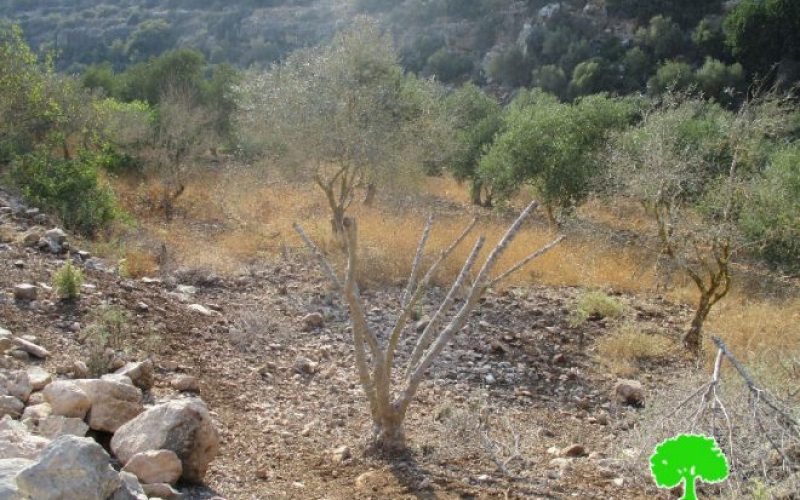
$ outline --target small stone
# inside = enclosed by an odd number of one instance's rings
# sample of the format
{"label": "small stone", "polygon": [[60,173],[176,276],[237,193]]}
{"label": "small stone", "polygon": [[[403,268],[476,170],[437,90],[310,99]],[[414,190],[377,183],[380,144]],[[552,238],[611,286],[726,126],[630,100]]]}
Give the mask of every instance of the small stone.
{"label": "small stone", "polygon": [[36,300],[38,293],[38,288],[34,285],[28,283],[19,284],[14,287],[14,298],[19,301],[32,301]]}
{"label": "small stone", "polygon": [[179,375],[172,379],[170,383],[173,388],[174,389],[181,392],[191,392],[198,393],[200,390],[198,381],[196,377],[189,375]]}
{"label": "small stone", "polygon": [[33,389],[32,385],[26,371],[12,372],[14,373],[0,372],[0,389],[4,389],[7,394],[15,397],[23,402],[27,401]]}
{"label": "small stone", "polygon": [[87,378],[90,374],[88,367],[83,361],[76,360],[73,364],[71,370],[72,373],[75,378]]}
{"label": "small stone", "polygon": [[552,363],[555,364],[564,364],[566,361],[566,356],[562,353],[556,353],[552,358]]}
{"label": "small stone", "polygon": [[28,368],[27,373],[33,391],[39,391],[41,390],[52,381],[52,377],[50,373],[46,370],[38,366]]}
{"label": "small stone", "polygon": [[115,373],[129,377],[133,383],[136,386],[143,390],[148,390],[153,387],[154,381],[154,372],[152,360],[146,360],[139,362],[130,362],[115,372]]}
{"label": "small stone", "polygon": [[21,260],[15,260],[13,264],[15,268],[19,269],[23,269],[25,266],[25,262]]}
{"label": "small stone", "polygon": [[566,469],[571,466],[572,460],[568,458],[555,458],[549,461],[549,466],[556,467],[560,469]]}
{"label": "small stone", "polygon": [[47,403],[42,403],[40,404],[27,406],[23,411],[21,419],[24,420],[29,418],[38,423],[40,421],[46,418],[51,415],[52,411],[52,407]]}
{"label": "small stone", "polygon": [[615,395],[621,403],[634,406],[644,406],[645,398],[644,388],[640,382],[633,380],[623,379],[619,379],[614,388]]}
{"label": "small stone", "polygon": [[16,397],[8,395],[0,396],[0,418],[1,418],[7,415],[13,418],[19,418],[25,408],[24,403]]}
{"label": "small stone", "polygon": [[15,337],[13,341],[17,348],[35,357],[42,359],[49,357],[50,355],[49,351],[38,345],[34,343],[23,338]]}
{"label": "small stone", "polygon": [[137,303],[136,308],[138,311],[143,312],[147,312],[149,309],[149,305],[144,302],[141,302],[141,301]]}
{"label": "small stone", "polygon": [[334,463],[341,464],[350,459],[352,455],[351,450],[348,446],[340,446],[332,451],[332,455]]}
{"label": "small stone", "polygon": [[171,485],[164,483],[154,483],[152,484],[143,484],[141,485],[146,495],[152,499],[157,498],[165,500],[175,500],[183,497],[181,493],[173,488]]}
{"label": "small stone", "polygon": [[190,311],[195,312],[204,316],[210,316],[213,314],[212,311],[202,305],[198,304],[192,304],[187,307]]}
{"label": "small stone", "polygon": [[303,324],[306,331],[318,328],[324,327],[324,318],[321,314],[317,312],[313,312],[304,316],[301,320]]}
{"label": "small stone", "polygon": [[585,456],[586,452],[585,447],[579,444],[572,444],[560,450],[560,455],[564,457],[570,457],[572,458]]}
{"label": "small stone", "polygon": [[294,361],[293,368],[295,372],[302,374],[310,375],[315,373],[318,369],[318,363],[314,362],[309,359],[305,357],[300,356]]}

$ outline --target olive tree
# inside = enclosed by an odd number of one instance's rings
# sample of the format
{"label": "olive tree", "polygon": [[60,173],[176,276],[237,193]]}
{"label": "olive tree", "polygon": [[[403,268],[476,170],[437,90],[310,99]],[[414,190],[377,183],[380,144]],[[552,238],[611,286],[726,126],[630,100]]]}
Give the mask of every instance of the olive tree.
{"label": "olive tree", "polygon": [[749,182],[762,169],[771,138],[781,134],[786,124],[786,106],[776,99],[762,99],[746,103],[735,113],[727,112],[716,104],[678,94],[668,94],[662,103],[646,113],[640,124],[619,135],[611,149],[612,171],[620,192],[641,202],[653,219],[661,253],[689,277],[698,289],[699,297],[694,316],[683,338],[684,345],[695,354],[702,349],[702,331],[704,323],[713,306],[727,295],[732,284],[731,259],[745,247],[736,226]]}
{"label": "olive tree", "polygon": [[[475,220],[444,250],[434,257],[433,262],[424,275],[422,270],[425,248],[433,224],[430,217],[421,235],[408,282],[400,300],[399,312],[386,341],[382,342],[377,332],[369,326],[365,314],[365,308],[355,280],[359,264],[357,226],[354,218],[346,217],[342,220],[348,254],[347,267],[342,280],[328,261],[299,225],[295,224],[295,229],[317,258],[336,289],[341,293],[349,309],[358,378],[367,398],[373,426],[373,444],[378,450],[391,453],[404,451],[406,444],[403,425],[409,406],[433,362],[455,335],[461,331],[484,292],[558,244],[563,237],[559,237],[501,273],[493,274],[494,268],[530,213],[538,206],[534,201],[520,215],[489,254],[470,284],[469,278],[476,266],[485,238],[479,237],[448,293],[418,338],[411,353],[402,353],[406,362],[405,372],[397,377],[393,373],[401,337],[409,320],[440,265],[467,237],[475,225]],[[393,388],[396,377],[404,381],[398,389]]]}
{"label": "olive tree", "polygon": [[554,96],[536,90],[529,92],[521,92],[504,115],[502,129],[480,162],[479,170],[482,177],[492,183],[496,196],[507,198],[526,185],[533,186],[541,198],[551,222],[555,224],[557,210],[571,207],[581,202],[589,194],[594,180],[602,170],[603,163],[599,161],[598,153],[604,144],[609,131],[623,127],[629,120],[633,110],[630,101],[619,100],[600,95],[584,97],[574,104],[561,103]]}
{"label": "olive tree", "polygon": [[454,132],[454,146],[445,161],[445,165],[459,182],[470,181],[470,198],[473,204],[484,206],[492,206],[492,194],[491,185],[478,173],[478,165],[485,148],[492,142],[501,125],[501,107],[497,101],[473,84],[466,84],[447,96],[445,103],[446,113],[451,120]]}
{"label": "olive tree", "polygon": [[436,125],[439,115],[438,89],[435,84],[404,73],[389,39],[381,34],[374,23],[363,18],[355,21],[353,27],[339,33],[329,45],[294,52],[285,61],[266,72],[248,74],[238,88],[239,101],[238,128],[246,145],[280,159],[300,178],[313,180],[324,193],[331,210],[333,232],[341,235],[346,211],[353,201],[357,190],[365,189],[372,194],[379,184],[387,184],[417,170],[422,162],[437,161],[435,145],[443,132]]}

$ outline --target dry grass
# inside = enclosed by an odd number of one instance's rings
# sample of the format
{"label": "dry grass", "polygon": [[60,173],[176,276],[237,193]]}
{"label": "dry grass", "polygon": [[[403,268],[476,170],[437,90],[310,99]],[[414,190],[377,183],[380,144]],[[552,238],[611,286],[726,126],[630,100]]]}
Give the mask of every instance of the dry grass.
{"label": "dry grass", "polygon": [[[143,187],[134,182],[116,179],[115,186],[127,208],[137,215],[140,230],[152,240],[165,243],[175,265],[210,269],[219,274],[238,274],[260,260],[272,260],[286,254],[306,251],[291,227],[296,220],[341,265],[343,256],[331,239],[328,210],[320,192],[312,186],[300,186],[272,178],[266,169],[226,167],[220,170],[207,170],[193,179],[177,202],[178,218],[167,226],[158,215],[141,210]],[[362,263],[361,280],[365,286],[395,284],[407,278],[422,226],[429,210],[437,216],[429,242],[428,256],[448,245],[472,217],[467,210],[452,208],[467,203],[467,189],[447,177],[427,179],[419,202],[403,208],[365,207],[355,203],[351,210],[359,225]],[[572,232],[563,243],[516,275],[508,284],[536,283],[553,286],[576,286],[633,293],[652,293],[659,285],[653,252],[640,247],[614,245],[606,239]],[[773,369],[770,377],[778,381],[786,371],[777,360],[786,364],[787,353],[800,353],[800,301],[789,302],[755,299],[740,288],[713,310],[706,330],[723,336],[744,361],[762,364]],[[640,231],[648,227],[646,216],[637,205],[607,205],[595,200],[581,209],[580,218],[617,230]],[[527,223],[497,267],[500,271],[551,240],[556,235],[540,216]],[[483,211],[474,235],[485,234],[488,248],[501,237],[510,217]],[[439,284],[450,283],[469,251],[473,240],[465,241],[444,266],[436,279]],[[677,278],[667,296],[673,301],[694,304],[698,294],[689,281]],[[142,255],[142,274],[152,272],[152,261]],[[616,342],[632,341],[629,335]]]}
{"label": "dry grass", "polygon": [[139,248],[132,248],[125,251],[124,257],[120,262],[120,275],[130,278],[138,278],[155,275],[159,268],[156,258],[152,253],[145,249]]}
{"label": "dry grass", "polygon": [[664,358],[670,353],[674,353],[677,347],[675,341],[659,335],[645,333],[630,324],[625,324],[613,333],[602,338],[596,342],[598,360],[619,376],[630,377],[638,373],[641,363],[653,361]]}

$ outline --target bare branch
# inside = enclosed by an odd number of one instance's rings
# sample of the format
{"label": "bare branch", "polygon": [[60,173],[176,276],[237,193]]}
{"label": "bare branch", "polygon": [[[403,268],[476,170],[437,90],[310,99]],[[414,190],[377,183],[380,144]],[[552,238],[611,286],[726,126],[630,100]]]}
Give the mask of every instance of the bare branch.
{"label": "bare branch", "polygon": [[330,264],[328,260],[321,251],[307,235],[299,224],[295,223],[294,222],[293,227],[319,262],[322,268],[334,285],[335,289],[339,290],[343,290],[343,285]]}
{"label": "bare branch", "polygon": [[432,340],[433,334],[439,322],[444,315],[450,308],[454,302],[458,291],[464,284],[470,272],[485,241],[485,238],[481,237],[477,241],[471,252],[469,257],[462,268],[459,275],[451,287],[447,295],[419,338],[414,348],[407,367],[406,374],[407,378],[420,359]]}
{"label": "bare branch", "polygon": [[[390,336],[390,344],[386,354],[387,364],[387,370],[391,375],[394,354],[401,333],[411,315],[411,312],[420,298],[441,264],[459,245],[473,229],[477,222],[476,217],[462,232],[447,249],[441,252],[438,258],[431,266],[417,286],[407,303],[405,297],[403,300],[403,307]],[[428,238],[424,233],[423,238]],[[410,285],[408,289],[413,289]],[[426,224],[426,230],[429,228]]]}
{"label": "bare branch", "polygon": [[543,247],[528,256],[495,278],[490,282],[489,286],[494,286],[504,279],[522,268],[530,262],[547,252],[564,240],[566,236],[565,235],[561,235]]}
{"label": "bare branch", "polygon": [[412,292],[414,291],[420,268],[424,251],[431,229],[433,221],[433,217],[431,214],[427,220],[420,239],[412,266],[412,270],[406,288],[402,297],[401,306],[403,309],[407,306],[411,298]]}

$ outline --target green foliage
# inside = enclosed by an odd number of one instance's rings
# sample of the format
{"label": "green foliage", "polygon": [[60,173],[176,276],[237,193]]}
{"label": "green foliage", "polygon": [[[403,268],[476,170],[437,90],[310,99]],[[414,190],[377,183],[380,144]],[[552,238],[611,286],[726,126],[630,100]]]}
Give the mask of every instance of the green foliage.
{"label": "green foliage", "polygon": [[762,176],[753,181],[751,194],[741,212],[740,225],[747,239],[756,247],[759,254],[772,264],[794,272],[800,271],[800,144],[795,143],[784,147],[775,152]]}
{"label": "green foliage", "polygon": [[129,56],[133,60],[141,60],[158,55],[163,52],[165,48],[172,46],[175,41],[176,37],[169,22],[162,19],[149,19],[141,23],[129,38],[126,50]]}
{"label": "green foliage", "polygon": [[493,78],[506,86],[517,87],[525,85],[530,77],[530,72],[529,65],[522,50],[515,45],[497,54],[491,59],[488,69],[488,74]]}
{"label": "green foliage", "polygon": [[442,48],[431,55],[427,61],[426,72],[437,77],[441,82],[451,82],[468,75],[473,70],[473,64],[470,58],[460,53]]}
{"label": "green foliage", "polygon": [[707,98],[714,98],[718,101],[724,103],[730,103],[738,89],[742,88],[744,81],[744,74],[743,67],[738,63],[727,65],[720,61],[707,57],[703,66],[696,71],[695,77],[699,89]]}
{"label": "green foliage", "polygon": [[568,81],[563,69],[556,65],[550,64],[533,69],[531,86],[540,88],[544,91],[560,97],[564,97]]}
{"label": "green foliage", "polygon": [[625,310],[624,306],[617,300],[600,291],[586,292],[577,302],[569,322],[574,326],[579,326],[583,324],[590,318],[594,317],[601,318],[618,319],[624,314]]}
{"label": "green foliage", "polygon": [[597,156],[598,150],[604,145],[608,132],[624,127],[632,117],[633,107],[631,102],[600,95],[585,97],[572,104],[561,103],[554,97],[540,91],[521,92],[504,115],[503,129],[480,162],[480,172],[484,178],[490,180],[498,197],[507,198],[525,184],[533,185],[551,214],[557,207],[568,208],[580,202],[588,195],[593,182],[602,171],[603,164]]}
{"label": "green foliage", "polygon": [[476,86],[468,83],[447,96],[445,103],[446,114],[450,117],[455,134],[455,143],[452,155],[445,160],[445,164],[458,181],[471,180],[471,187],[472,201],[477,204],[482,204],[481,191],[485,186],[477,170],[480,158],[484,151],[492,142],[501,125],[501,109],[499,103]]}
{"label": "green foliage", "polygon": [[607,0],[606,4],[610,14],[623,17],[632,17],[644,22],[659,14],[676,20],[683,26],[693,26],[703,17],[708,14],[719,12],[722,6],[723,0]]}
{"label": "green foliage", "polygon": [[198,92],[203,84],[203,72],[205,68],[205,57],[201,52],[191,49],[177,49],[137,64],[133,66],[121,75],[119,96],[126,101],[140,100],[153,105],[158,103],[160,98],[169,87],[178,87],[185,88],[193,92]]}
{"label": "green foliage", "polygon": [[684,62],[674,61],[665,61],[658,69],[656,73],[648,82],[648,89],[651,94],[656,95],[672,90],[677,91],[691,89],[696,82],[693,68],[688,64]]}
{"label": "green foliage", "polygon": [[606,60],[600,58],[596,58],[580,62],[574,69],[569,87],[569,94],[574,97],[585,95],[594,94],[607,90],[613,89],[617,83],[616,75]]}
{"label": "green foliage", "polygon": [[33,152],[17,158],[12,165],[10,178],[26,200],[44,210],[57,214],[66,227],[90,236],[106,226],[120,215],[113,192],[99,174],[102,155],[89,151],[82,151],[77,158],[55,158],[51,153],[50,148],[45,145]]}
{"label": "green foliage", "polygon": [[80,269],[74,266],[71,258],[68,258],[65,263],[55,274],[53,280],[54,287],[58,296],[63,300],[75,300],[80,294],[83,281],[83,275]]}
{"label": "green foliage", "polygon": [[749,71],[765,75],[775,63],[787,60],[800,61],[800,3],[794,0],[742,0],[727,16],[724,23],[726,42],[734,56],[736,56]]}
{"label": "green foliage", "polygon": [[657,485],[662,488],[674,488],[684,483],[684,493],[682,500],[697,500],[695,480],[699,479],[708,483],[714,483],[723,481],[728,477],[729,469],[727,460],[714,438],[701,435],[684,434],[675,438],[669,439],[659,444],[650,459],[651,472]]}
{"label": "green foliage", "polygon": [[325,191],[336,220],[340,219],[359,185],[388,186],[402,183],[420,172],[422,162],[436,162],[441,154],[440,140],[447,132],[441,125],[440,88],[433,82],[404,74],[390,39],[381,34],[375,22],[360,18],[353,26],[338,34],[332,44],[293,53],[286,61],[265,73],[251,72],[239,88],[239,111],[237,125],[244,143],[261,147],[264,154],[282,157],[281,164],[300,177],[314,181]]}
{"label": "green foliage", "polygon": [[109,372],[112,359],[108,354],[125,349],[129,331],[129,314],[122,306],[105,306],[94,312],[94,319],[87,329],[86,344],[89,350],[87,365],[92,376],[99,377]]}
{"label": "green foliage", "polygon": [[19,27],[0,24],[0,87],[0,164],[7,163],[16,153],[28,151],[32,148],[37,136],[45,132],[52,127],[52,123],[60,114],[58,105],[49,94],[49,79],[52,73],[52,67],[49,60],[41,64],[24,40]]}
{"label": "green foliage", "polygon": [[665,59],[674,57],[683,51],[685,47],[685,41],[683,32],[678,24],[673,22],[671,18],[660,15],[651,18],[649,26],[640,28],[636,33],[635,39],[637,44],[645,48],[653,55],[654,59],[659,61]]}

